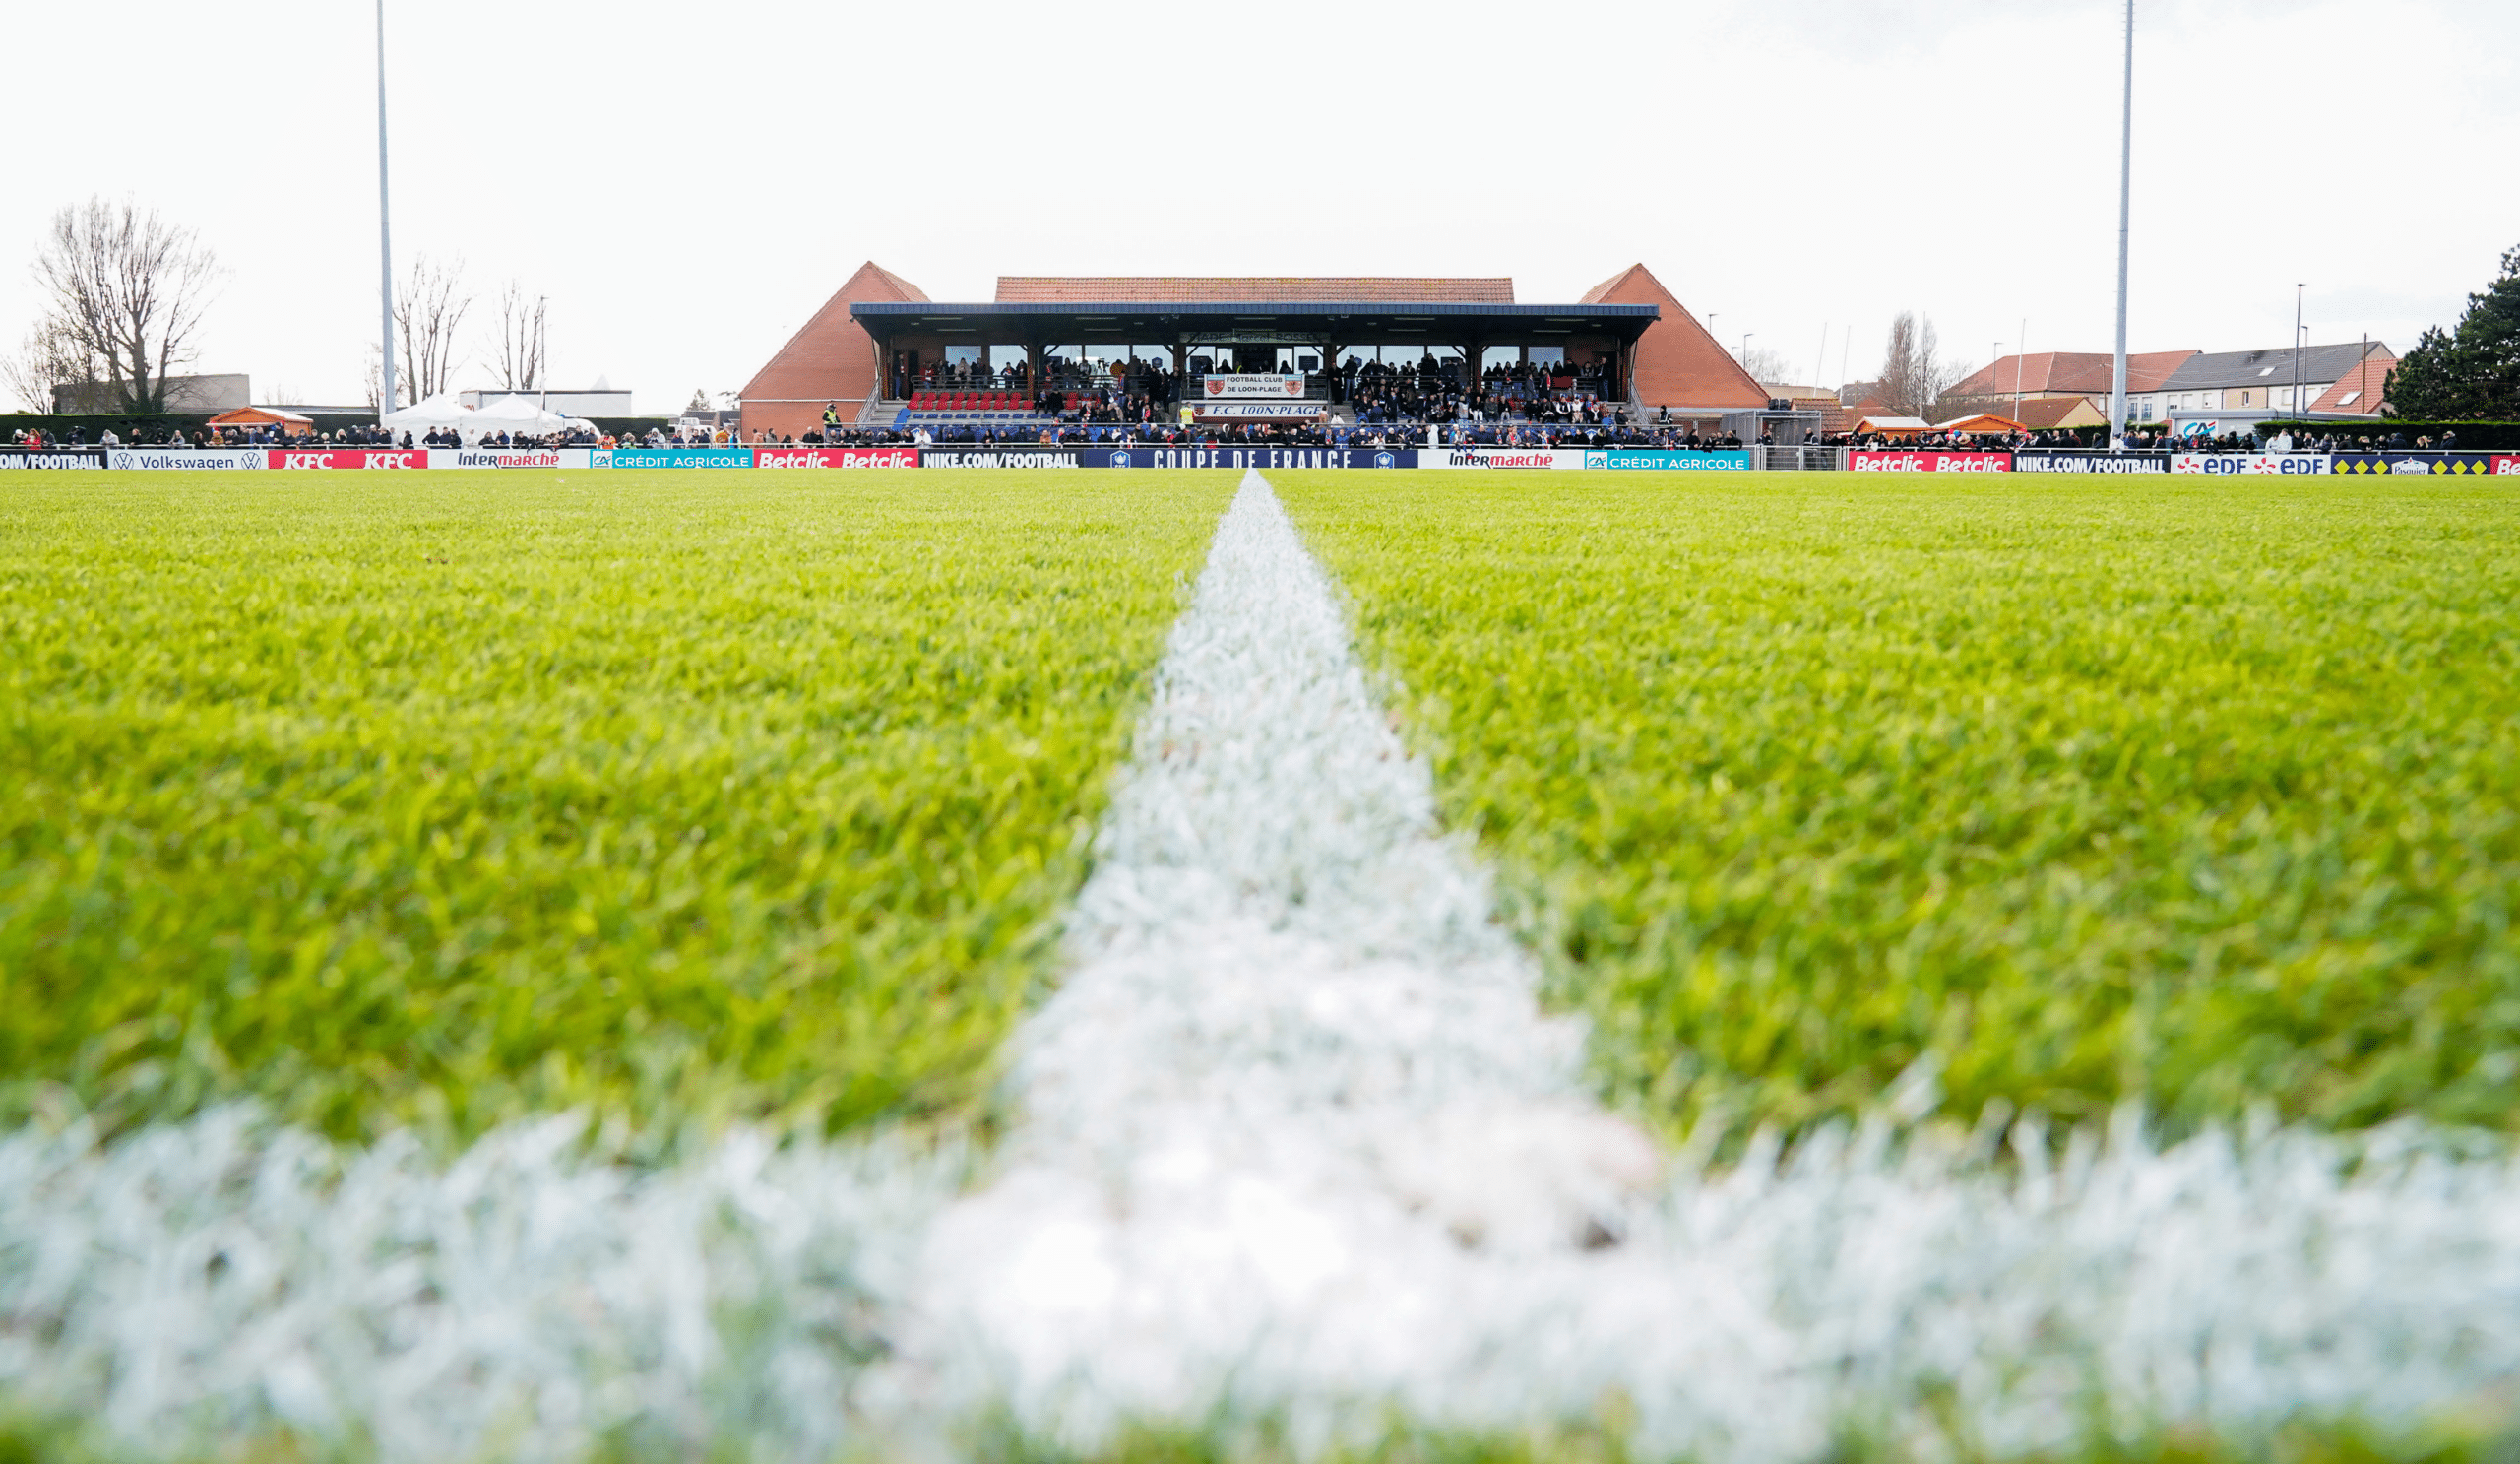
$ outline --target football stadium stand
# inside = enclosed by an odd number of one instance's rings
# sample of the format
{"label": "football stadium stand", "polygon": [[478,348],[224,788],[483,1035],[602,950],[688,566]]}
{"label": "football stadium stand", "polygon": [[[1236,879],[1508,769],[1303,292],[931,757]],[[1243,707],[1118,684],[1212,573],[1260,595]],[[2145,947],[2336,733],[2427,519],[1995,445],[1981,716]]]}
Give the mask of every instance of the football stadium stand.
{"label": "football stadium stand", "polygon": [[906,280],[869,261],[859,269],[749,381],[740,396],[743,440],[820,440],[828,423],[846,435],[925,433],[938,440],[1029,439],[1055,427],[1216,431],[1415,426],[1426,422],[1594,424],[1653,421],[1705,427],[1771,407],[1766,393],[1641,263],[1620,272],[1570,303],[1518,303],[1511,279],[1397,277],[1000,277],[991,302],[935,302]]}

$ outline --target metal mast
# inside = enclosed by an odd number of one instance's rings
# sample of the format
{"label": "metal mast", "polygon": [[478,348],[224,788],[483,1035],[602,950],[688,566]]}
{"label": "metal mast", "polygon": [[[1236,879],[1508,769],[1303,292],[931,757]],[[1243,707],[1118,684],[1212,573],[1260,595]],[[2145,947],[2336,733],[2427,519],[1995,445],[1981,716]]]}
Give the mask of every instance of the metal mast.
{"label": "metal mast", "polygon": [[2115,455],[2127,450],[2127,219],[2134,206],[2134,0],[2127,0],[2127,104],[2116,144],[2116,367],[2110,377],[2110,451]]}
{"label": "metal mast", "polygon": [[2115,344],[2109,441],[2112,452],[2123,452],[2126,419],[2129,225],[2131,203],[2131,97],[2132,84],[2134,0],[2126,0],[2124,73],[2121,143],[2121,185]]}
{"label": "metal mast", "polygon": [[380,416],[397,409],[397,387],[395,367],[394,299],[391,265],[390,232],[390,193],[388,178],[383,0],[376,3],[380,230],[381,326],[382,349],[379,409]]}

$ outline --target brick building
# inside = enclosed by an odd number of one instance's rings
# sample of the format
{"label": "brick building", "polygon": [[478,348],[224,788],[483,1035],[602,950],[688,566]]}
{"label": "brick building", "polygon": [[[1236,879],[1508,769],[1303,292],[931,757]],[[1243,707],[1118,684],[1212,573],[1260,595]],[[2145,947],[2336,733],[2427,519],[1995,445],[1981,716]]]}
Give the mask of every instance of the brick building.
{"label": "brick building", "polygon": [[1155,359],[1175,372],[1312,370],[1363,352],[1414,361],[1423,354],[1480,361],[1542,360],[1596,366],[1629,404],[1711,421],[1726,413],[1766,407],[1767,394],[1640,263],[1568,304],[1520,304],[1510,279],[1395,277],[999,277],[994,301],[937,303],[909,282],[869,261],[763,366],[741,392],[743,431],[800,435],[819,424],[827,403],[847,421],[884,419],[923,373],[947,364],[1026,362],[1038,371],[1044,358]]}

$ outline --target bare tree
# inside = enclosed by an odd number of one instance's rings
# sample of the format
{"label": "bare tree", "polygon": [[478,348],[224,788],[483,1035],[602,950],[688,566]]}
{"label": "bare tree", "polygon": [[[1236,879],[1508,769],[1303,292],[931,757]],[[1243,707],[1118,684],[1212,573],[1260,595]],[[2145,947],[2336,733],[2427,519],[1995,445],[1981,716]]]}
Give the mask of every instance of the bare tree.
{"label": "bare tree", "polygon": [[1929,318],[1921,321],[1913,312],[1901,312],[1892,323],[1875,392],[1895,414],[1931,419],[1945,412],[1950,388],[1968,375],[1971,366],[1965,361],[1946,360],[1939,352],[1937,333]]}
{"label": "bare tree", "polygon": [[[364,400],[371,411],[380,409],[381,381],[381,350],[377,342],[371,340],[366,346],[365,364]],[[411,381],[408,375],[398,374],[396,382],[396,401],[381,410],[390,411],[414,404],[410,395]]]}
{"label": "bare tree", "polygon": [[403,355],[397,393],[409,381],[410,399],[416,401],[444,392],[451,385],[455,333],[472,301],[462,286],[463,263],[460,257],[451,265],[435,263],[423,255],[414,259],[408,281],[397,296],[395,314]]}
{"label": "bare tree", "polygon": [[540,296],[528,297],[521,284],[511,279],[499,297],[499,334],[496,366],[501,388],[520,391],[548,387],[545,377],[546,346],[546,300]]}
{"label": "bare tree", "polygon": [[1918,388],[1918,326],[1914,313],[1902,311],[1892,322],[1881,366],[1877,374],[1876,394],[1894,415],[1921,415],[1923,403]]}
{"label": "bare tree", "polygon": [[1754,347],[1746,349],[1740,357],[1740,364],[1753,379],[1764,385],[1784,384],[1790,367],[1782,353],[1771,349]]}
{"label": "bare tree", "polygon": [[93,196],[87,203],[58,210],[32,271],[47,301],[49,317],[67,331],[74,346],[101,362],[106,397],[115,411],[156,413],[166,410],[167,376],[194,358],[194,339],[220,275],[215,256],[192,228],[169,225],[154,210],[144,215],[127,199],[117,204]]}
{"label": "bare tree", "polygon": [[101,363],[58,315],[40,320],[26,338],[19,352],[0,359],[0,378],[29,411],[42,414],[57,411],[57,394],[62,388],[85,389],[82,395],[94,396]]}

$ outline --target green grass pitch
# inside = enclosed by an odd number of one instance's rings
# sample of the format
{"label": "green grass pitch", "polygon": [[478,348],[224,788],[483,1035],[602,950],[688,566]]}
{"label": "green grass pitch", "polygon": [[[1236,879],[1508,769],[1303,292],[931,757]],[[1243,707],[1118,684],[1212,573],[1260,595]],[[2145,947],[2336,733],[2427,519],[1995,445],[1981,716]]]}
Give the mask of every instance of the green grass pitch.
{"label": "green grass pitch", "polygon": [[1946,1113],[1969,1123],[1993,1103],[2084,1121],[2133,1098],[2175,1130],[2268,1107],[2282,1118],[2352,1127],[2403,1115],[2507,1130],[2520,1125],[2520,498],[2492,486],[2279,480],[2036,482],[1763,476],[1713,483],[1647,475],[1288,475],[1272,476],[1310,541],[1351,595],[1368,662],[1392,674],[1416,743],[1433,756],[1443,809],[1498,861],[1510,913],[1544,956],[1557,1000],[1592,1017],[1600,1077],[1612,1100],[1676,1130],[1704,1116],[1792,1127],[1861,1109],[1922,1056],[1939,1060]]}
{"label": "green grass pitch", "polygon": [[582,1103],[649,1129],[724,1116],[835,1126],[966,1103],[1054,954],[1056,920],[1081,878],[1103,786],[1234,478],[1227,474],[561,474],[13,476],[0,482],[0,1121],[80,1111],[119,1127],[241,1094],[344,1138],[402,1122],[458,1139],[513,1116]]}

